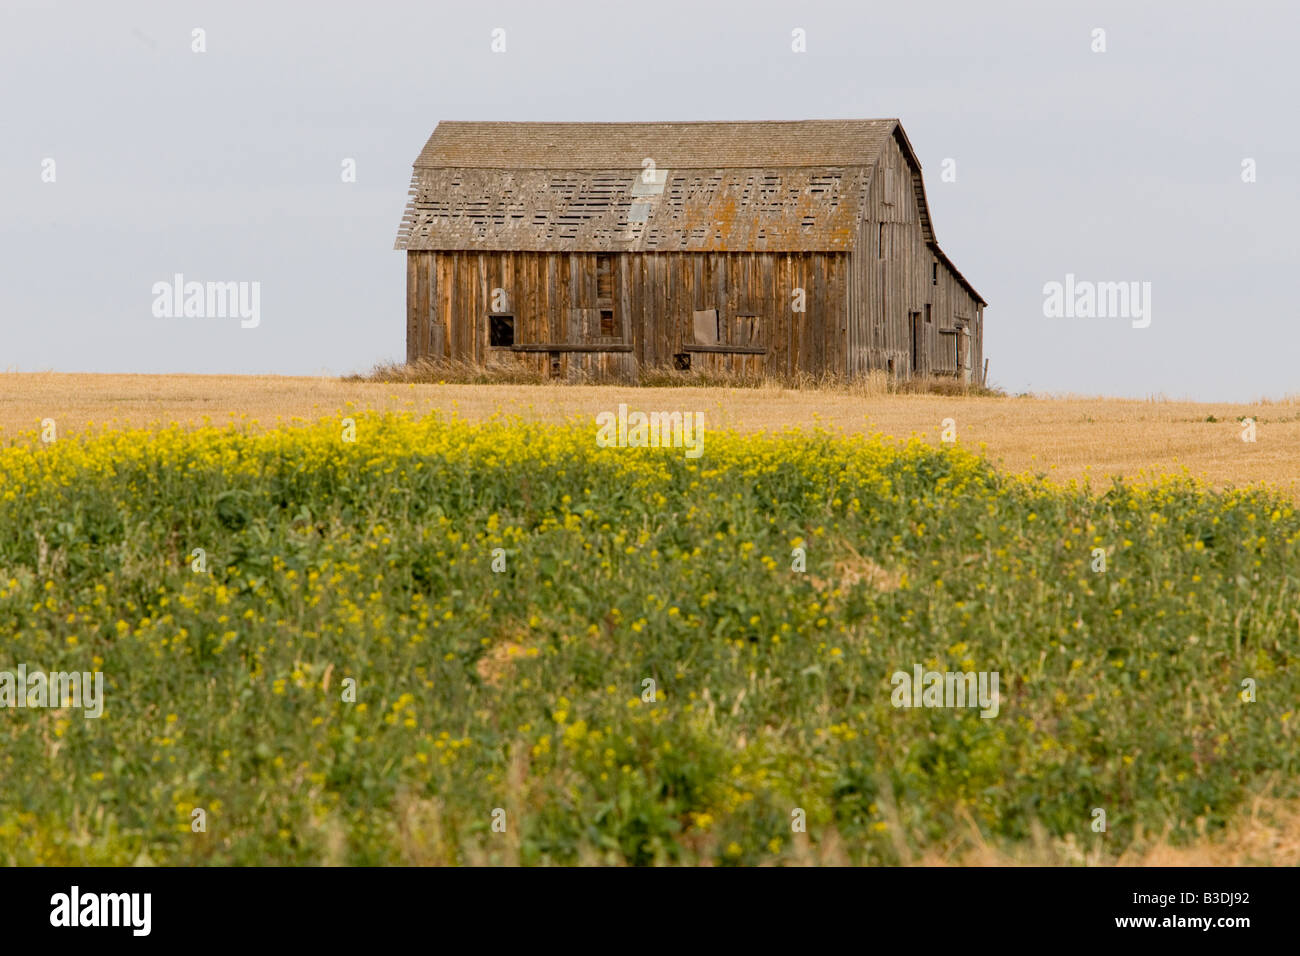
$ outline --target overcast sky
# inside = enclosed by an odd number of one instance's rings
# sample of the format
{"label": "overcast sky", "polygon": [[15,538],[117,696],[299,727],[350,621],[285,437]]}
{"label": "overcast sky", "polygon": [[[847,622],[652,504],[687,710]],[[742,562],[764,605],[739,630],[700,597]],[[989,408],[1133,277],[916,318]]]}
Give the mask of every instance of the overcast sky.
{"label": "overcast sky", "polygon": [[[0,0],[0,371],[345,373],[404,356],[404,262],[393,246],[414,159],[438,120],[731,120],[899,117],[922,161],[938,242],[984,297],[990,379],[1008,390],[1238,400],[1300,392],[1300,298],[1297,294],[1300,144],[1297,122],[1299,7],[1293,2],[789,2],[384,2],[56,2]],[[155,317],[153,285],[178,273],[188,280],[260,282],[260,322]],[[1151,324],[1139,329],[1127,318],[1045,318],[1044,284],[1075,281],[1151,283]],[[806,53],[792,51],[793,30],[806,32]],[[491,50],[496,28],[505,30],[505,52]],[[1243,182],[1244,160],[1253,160],[1255,182]],[[356,182],[342,181],[348,159],[355,161]],[[955,182],[940,176],[949,158]]]}

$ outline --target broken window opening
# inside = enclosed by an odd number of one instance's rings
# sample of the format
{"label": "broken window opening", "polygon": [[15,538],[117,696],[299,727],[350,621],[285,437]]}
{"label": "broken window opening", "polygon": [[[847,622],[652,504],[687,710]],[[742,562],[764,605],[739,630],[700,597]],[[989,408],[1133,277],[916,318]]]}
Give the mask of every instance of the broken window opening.
{"label": "broken window opening", "polygon": [[507,348],[514,345],[514,314],[493,314],[489,316],[490,347]]}

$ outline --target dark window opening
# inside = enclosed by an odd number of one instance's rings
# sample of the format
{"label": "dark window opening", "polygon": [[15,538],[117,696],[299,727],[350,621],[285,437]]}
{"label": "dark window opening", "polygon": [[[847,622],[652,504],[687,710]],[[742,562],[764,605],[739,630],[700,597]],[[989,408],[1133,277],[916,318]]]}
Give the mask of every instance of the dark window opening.
{"label": "dark window opening", "polygon": [[938,282],[937,275],[937,260],[932,265],[932,285],[937,286]]}
{"label": "dark window opening", "polygon": [[676,370],[689,371],[691,367],[691,357],[690,353],[678,353],[674,355],[674,367]]}
{"label": "dark window opening", "polygon": [[925,322],[929,325],[932,321],[932,305],[928,303],[924,307]]}
{"label": "dark window opening", "polygon": [[885,228],[884,223],[880,223],[878,229],[878,256],[881,260],[886,258],[885,241]]}
{"label": "dark window opening", "polygon": [[612,337],[617,335],[614,318],[614,314],[612,309],[600,309],[600,336]]}
{"label": "dark window opening", "polygon": [[909,371],[914,374],[920,371],[921,362],[924,346],[922,337],[924,333],[921,323],[921,312],[909,312],[910,338],[910,366]]}
{"label": "dark window opening", "polygon": [[514,345],[514,315],[494,314],[489,316],[490,326],[490,347],[510,347]]}

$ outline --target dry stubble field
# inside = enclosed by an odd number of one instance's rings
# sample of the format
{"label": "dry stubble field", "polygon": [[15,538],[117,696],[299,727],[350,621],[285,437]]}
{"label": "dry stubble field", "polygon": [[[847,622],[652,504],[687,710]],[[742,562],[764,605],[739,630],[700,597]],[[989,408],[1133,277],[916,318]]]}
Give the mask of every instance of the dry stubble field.
{"label": "dry stubble field", "polygon": [[[1042,472],[1059,481],[1089,477],[1095,487],[1104,487],[1109,477],[1186,471],[1219,487],[1266,482],[1295,496],[1300,455],[1300,401],[1296,397],[1248,404],[1072,397],[973,398],[926,395],[875,395],[773,388],[642,388],[615,386],[443,385],[378,384],[317,377],[10,373],[0,376],[0,443],[37,428],[45,417],[55,419],[60,436],[82,432],[88,425],[143,426],[155,423],[220,424],[241,417],[265,427],[296,418],[310,420],[351,409],[425,412],[437,409],[475,422],[498,414],[548,422],[592,417],[625,401],[632,410],[703,411],[707,428],[753,431],[817,426],[938,442],[943,418],[955,419],[961,446],[984,449],[994,462],[1013,473]],[[1248,416],[1257,421],[1257,441],[1244,442],[1239,421]]]}

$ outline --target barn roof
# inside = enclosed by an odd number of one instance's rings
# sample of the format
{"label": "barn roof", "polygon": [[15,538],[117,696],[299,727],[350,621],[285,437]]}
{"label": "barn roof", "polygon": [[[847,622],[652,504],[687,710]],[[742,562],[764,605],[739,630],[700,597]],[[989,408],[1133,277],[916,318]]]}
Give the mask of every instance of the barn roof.
{"label": "barn roof", "polygon": [[553,123],[537,122],[439,122],[414,165],[417,169],[446,168],[570,170],[640,170],[648,157],[660,168],[700,169],[786,167],[871,166],[898,121],[893,119],[821,120],[770,122]]}
{"label": "barn roof", "polygon": [[399,249],[426,250],[603,251],[847,251],[853,248],[868,171],[861,167],[829,167],[660,169],[654,182],[646,183],[640,169],[564,170],[444,168],[417,170],[412,182],[412,195],[397,243]]}
{"label": "barn roof", "polygon": [[[439,122],[414,164],[409,198],[394,248],[404,250],[565,251],[851,251],[856,241],[870,178],[886,142],[895,136],[917,169],[921,166],[897,119],[752,122],[566,123],[512,122]],[[922,226],[928,244],[953,268],[935,242],[922,186],[920,190]],[[977,297],[978,293],[957,273],[958,279]]]}

